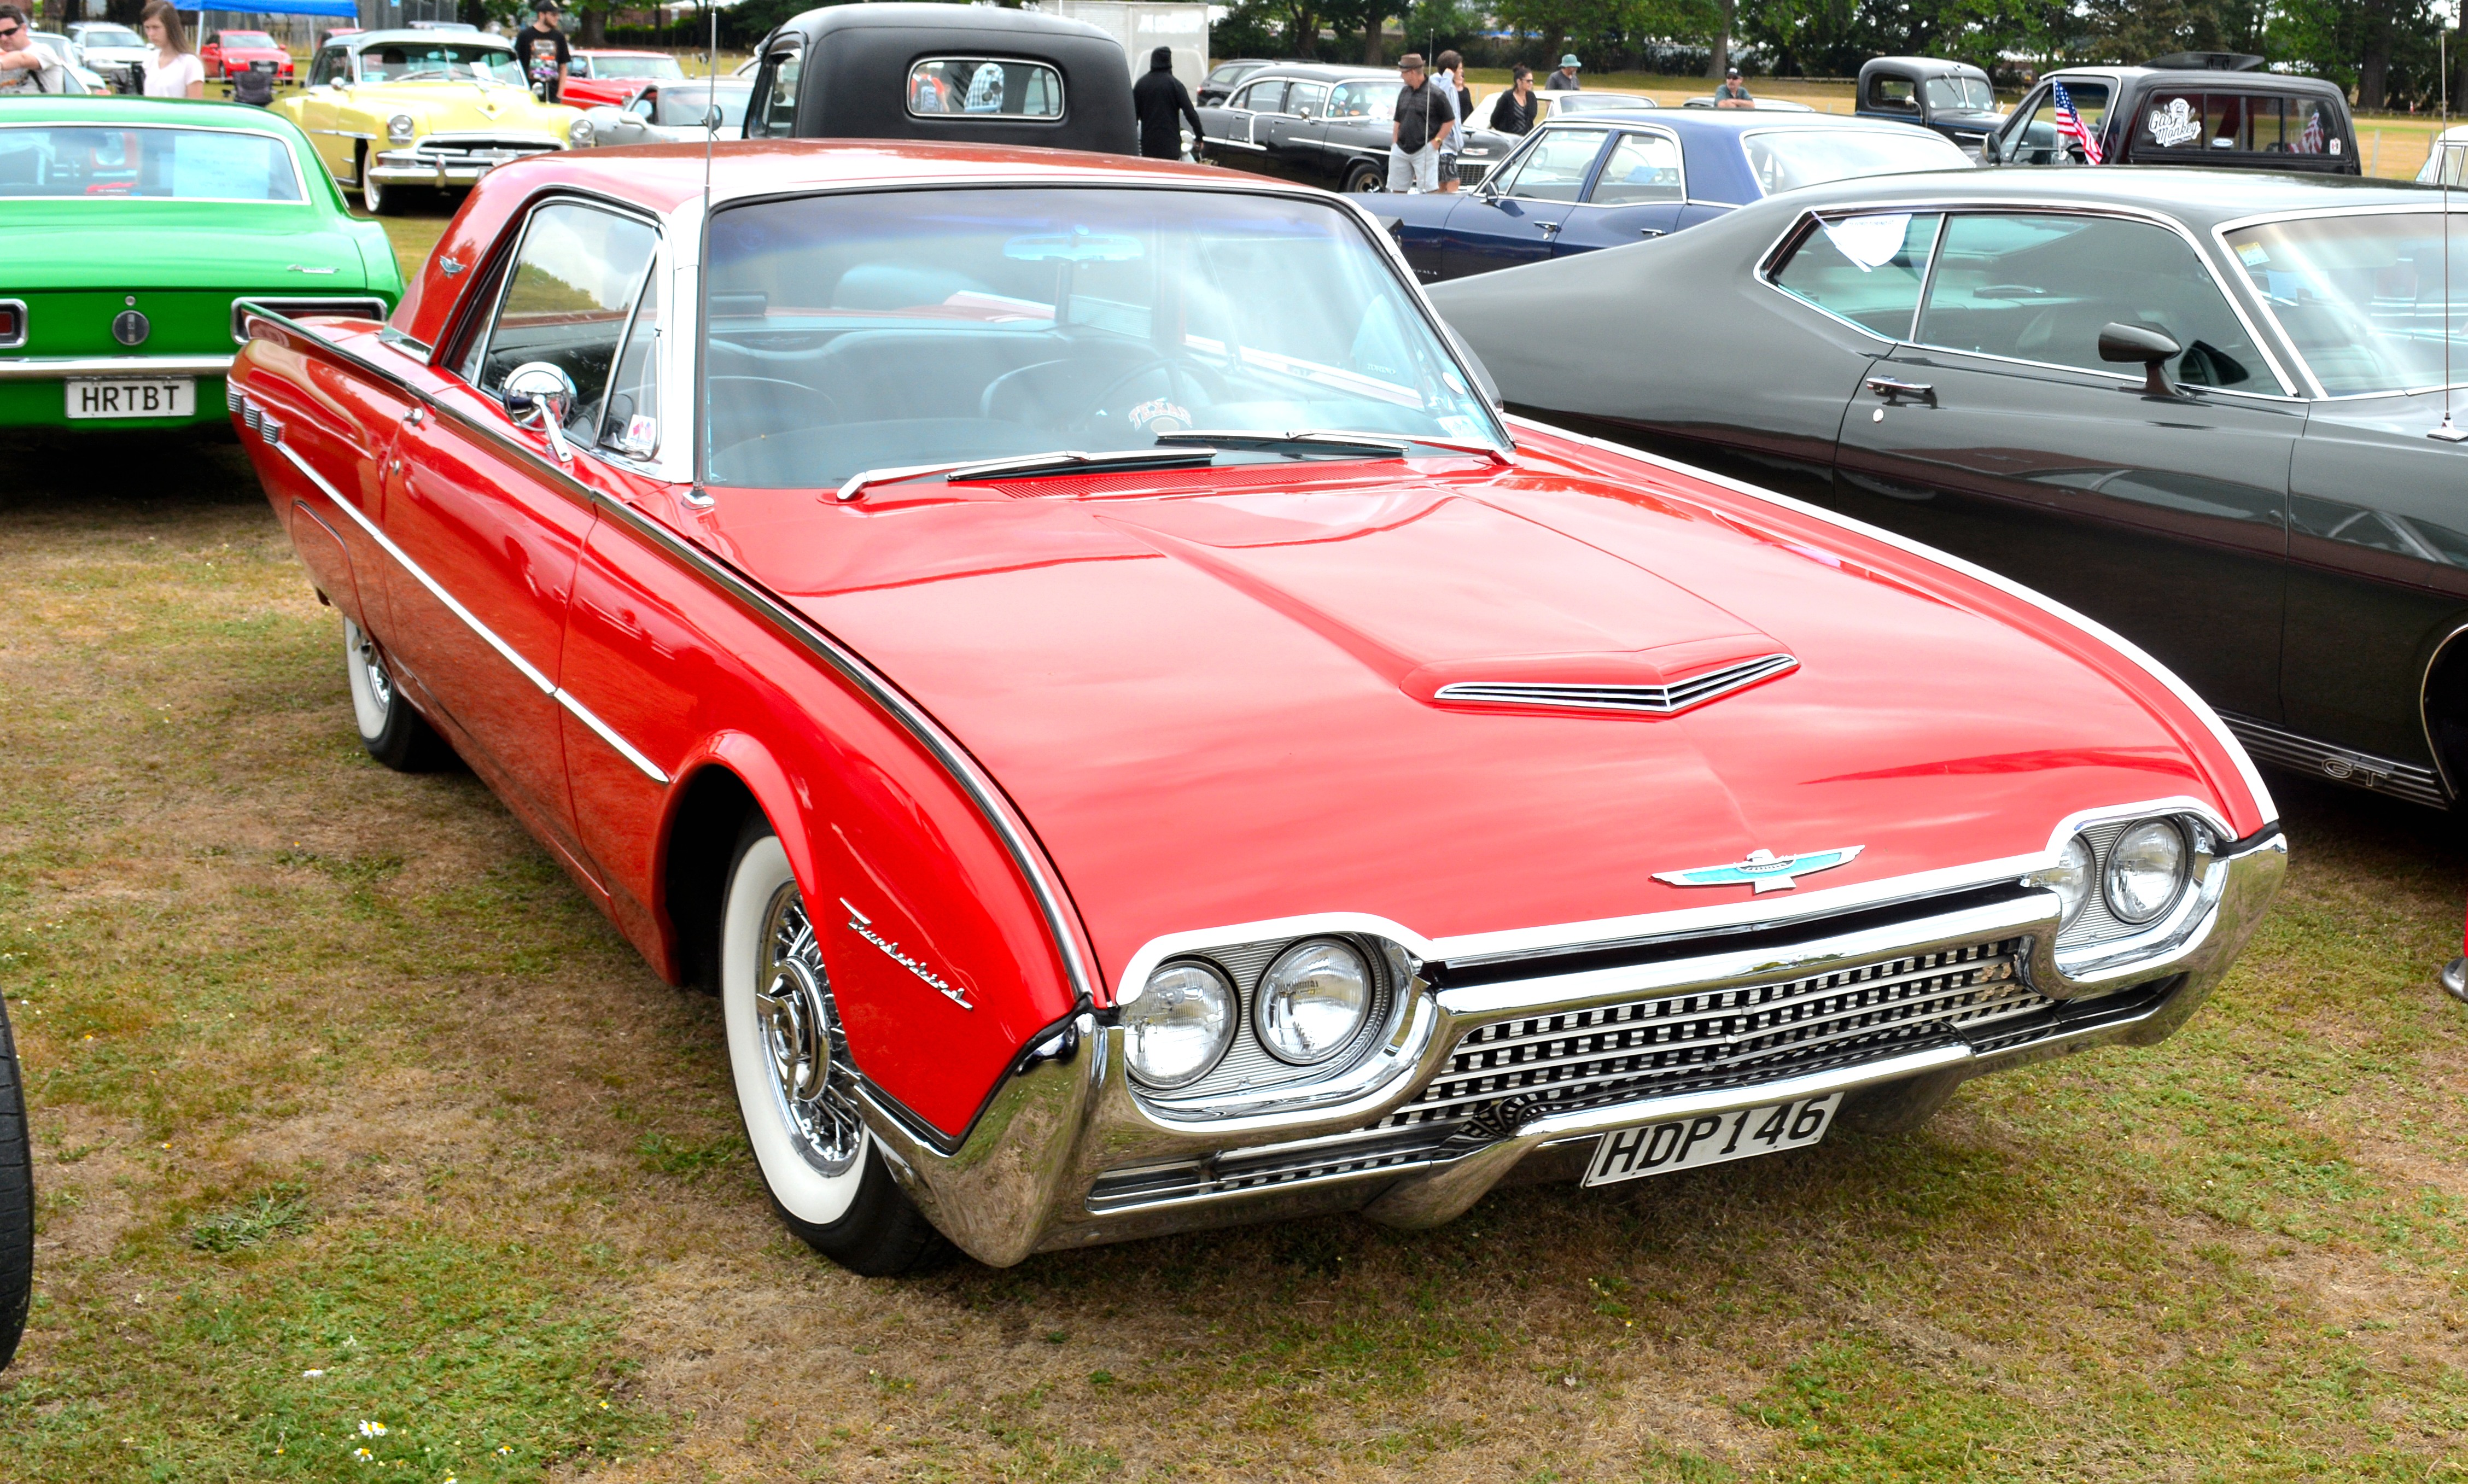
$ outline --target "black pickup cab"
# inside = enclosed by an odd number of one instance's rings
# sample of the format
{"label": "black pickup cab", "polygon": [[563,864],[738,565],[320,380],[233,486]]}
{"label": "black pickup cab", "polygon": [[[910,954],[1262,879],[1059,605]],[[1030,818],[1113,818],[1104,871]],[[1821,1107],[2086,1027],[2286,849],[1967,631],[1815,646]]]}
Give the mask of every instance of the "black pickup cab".
{"label": "black pickup cab", "polygon": [[1857,116],[1911,123],[1944,134],[1976,160],[1980,156],[1984,141],[2004,120],[1996,106],[1993,86],[1984,70],[1967,63],[1918,57],[1885,57],[1863,63],[1857,83]]}
{"label": "black pickup cab", "polygon": [[1040,13],[985,6],[921,3],[840,5],[801,12],[764,38],[743,130],[746,138],[872,138],[1057,148],[1136,155],[1137,141],[1128,60],[1120,43],[1093,25]]}
{"label": "black pickup cab", "polygon": [[[2045,76],[1988,141],[1981,161],[1987,165],[2140,164],[2257,169],[2297,172],[2362,174],[2352,120],[2343,92],[2330,80],[2260,72],[2261,57],[2237,54],[2185,53],[2162,57],[2142,67],[2072,67]],[[2097,148],[2093,153],[2059,124],[2060,90]]]}

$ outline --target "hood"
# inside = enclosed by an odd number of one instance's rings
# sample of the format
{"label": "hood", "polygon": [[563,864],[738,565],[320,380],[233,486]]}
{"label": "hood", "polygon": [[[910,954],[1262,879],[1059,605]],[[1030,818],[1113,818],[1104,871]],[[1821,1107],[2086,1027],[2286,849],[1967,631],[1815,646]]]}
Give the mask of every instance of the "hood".
{"label": "hood", "polygon": [[[9,238],[12,286],[29,289],[106,288],[185,288],[317,292],[357,290],[369,285],[365,263],[351,234],[323,227],[315,205],[124,200],[19,201],[9,203]],[[167,240],[179,242],[177,253],[160,250]]]}
{"label": "hood", "polygon": [[[1678,478],[1632,487],[1530,468],[1474,475],[1462,462],[1401,480],[1397,465],[1210,471],[1159,495],[1156,475],[1032,481],[948,496],[939,485],[876,491],[862,506],[832,506],[804,491],[731,491],[717,540],[749,571],[885,673],[976,755],[1022,810],[1070,889],[1109,977],[1155,935],[1313,913],[1374,913],[1430,938],[1593,921],[1749,899],[1748,887],[1676,887],[1655,874],[1726,864],[1761,848],[1782,855],[1864,847],[1821,888],[2041,853],[2068,812],[2178,795],[2222,797],[2172,717],[2120,681],[2116,656],[2074,632],[2025,631],[1931,567],[1927,586],[1864,566],[1814,521]],[[1781,654],[1798,662],[1678,715],[1611,714],[1451,701],[1451,685],[1665,685]]]}
{"label": "hood", "polygon": [[433,128],[455,129],[496,126],[536,130],[563,137],[565,124],[578,110],[541,103],[528,89],[507,84],[470,80],[354,84],[346,95],[352,106],[381,116],[404,112],[419,121],[422,133]]}
{"label": "hood", "polygon": [[1977,132],[1993,131],[2002,124],[2005,116],[2000,112],[1980,110],[1937,110],[1931,114],[1928,122],[1932,126]]}

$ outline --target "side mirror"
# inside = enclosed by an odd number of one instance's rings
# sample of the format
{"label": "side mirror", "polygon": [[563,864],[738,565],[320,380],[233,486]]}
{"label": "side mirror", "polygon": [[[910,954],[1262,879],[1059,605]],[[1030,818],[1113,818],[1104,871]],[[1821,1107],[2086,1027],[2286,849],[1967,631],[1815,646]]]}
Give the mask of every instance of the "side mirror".
{"label": "side mirror", "polygon": [[2141,362],[2146,370],[2145,396],[2172,400],[2177,394],[2165,376],[2164,364],[2182,354],[2182,346],[2167,334],[2143,327],[2112,322],[2102,328],[2096,344],[2102,361],[2123,363]]}
{"label": "side mirror", "polygon": [[536,361],[520,364],[508,376],[501,392],[503,403],[516,426],[545,432],[560,463],[571,463],[573,454],[562,431],[578,393],[574,382],[561,368],[548,361]]}

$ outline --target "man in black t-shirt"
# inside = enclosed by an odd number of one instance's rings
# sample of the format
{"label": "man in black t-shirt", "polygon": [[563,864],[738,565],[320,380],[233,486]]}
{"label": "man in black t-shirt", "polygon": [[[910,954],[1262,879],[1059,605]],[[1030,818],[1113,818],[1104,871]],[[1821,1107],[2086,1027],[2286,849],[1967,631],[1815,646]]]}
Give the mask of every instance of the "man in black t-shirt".
{"label": "man in black t-shirt", "polygon": [[514,57],[524,77],[546,103],[557,103],[563,78],[572,57],[565,35],[558,27],[559,8],[555,0],[538,0],[533,25],[518,32],[514,42]]}
{"label": "man in black t-shirt", "polygon": [[1400,60],[1401,86],[1394,110],[1388,191],[1431,193],[1437,191],[1439,146],[1445,142],[1455,122],[1453,107],[1427,79],[1424,57],[1418,53],[1408,53]]}

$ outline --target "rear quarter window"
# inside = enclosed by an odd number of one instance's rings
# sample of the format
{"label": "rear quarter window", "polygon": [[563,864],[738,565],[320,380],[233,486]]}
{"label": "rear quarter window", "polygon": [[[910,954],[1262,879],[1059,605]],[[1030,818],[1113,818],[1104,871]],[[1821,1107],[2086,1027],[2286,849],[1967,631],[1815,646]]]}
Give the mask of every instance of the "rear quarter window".
{"label": "rear quarter window", "polygon": [[1905,339],[1910,332],[1940,217],[1935,214],[1889,213],[1820,218],[1812,224],[1769,276],[1771,282],[1792,295],[1889,339]]}
{"label": "rear quarter window", "polygon": [[923,60],[911,65],[906,85],[907,109],[913,116],[1048,119],[1060,119],[1063,111],[1063,80],[1057,69],[1040,63],[1012,58],[947,57]]}

